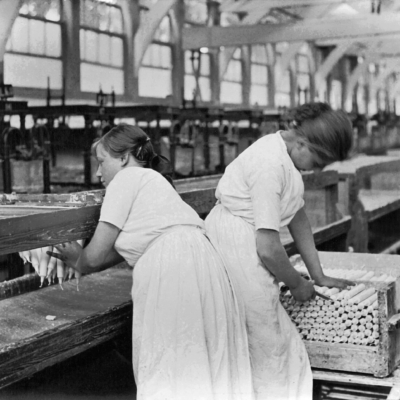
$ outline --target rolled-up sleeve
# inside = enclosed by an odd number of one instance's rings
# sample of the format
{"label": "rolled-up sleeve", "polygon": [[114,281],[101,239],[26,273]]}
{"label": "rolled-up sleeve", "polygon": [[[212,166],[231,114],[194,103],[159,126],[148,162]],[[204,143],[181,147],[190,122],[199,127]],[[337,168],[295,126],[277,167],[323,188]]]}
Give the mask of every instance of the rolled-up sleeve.
{"label": "rolled-up sleeve", "polygon": [[122,230],[122,229],[126,222],[130,213],[137,194],[137,189],[139,186],[138,182],[127,181],[124,171],[120,171],[113,179],[108,186],[106,192],[102,207],[99,221],[110,223]]}
{"label": "rolled-up sleeve", "polygon": [[282,182],[278,174],[273,170],[263,170],[252,177],[249,181],[249,186],[253,207],[255,229],[269,229],[279,231],[281,222],[281,206]]}

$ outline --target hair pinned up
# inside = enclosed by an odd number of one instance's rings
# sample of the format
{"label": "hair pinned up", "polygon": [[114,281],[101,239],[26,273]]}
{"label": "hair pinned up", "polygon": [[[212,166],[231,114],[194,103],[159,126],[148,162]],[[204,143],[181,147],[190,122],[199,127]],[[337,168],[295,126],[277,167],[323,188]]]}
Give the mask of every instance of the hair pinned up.
{"label": "hair pinned up", "polygon": [[308,145],[310,149],[316,153],[323,160],[328,163],[336,161],[341,161],[347,158],[352,147],[353,143],[353,134],[352,123],[346,114],[342,111],[335,111],[326,103],[317,102],[305,104],[294,109],[291,114],[292,121],[289,127],[295,131]]}
{"label": "hair pinned up", "polygon": [[140,163],[146,168],[151,168],[160,173],[173,185],[172,177],[173,173],[171,165],[168,159],[155,153],[150,139],[144,131],[137,126],[121,123],[113,128],[97,141],[96,141],[92,147],[92,153],[100,142],[103,145],[105,150],[113,157],[116,158],[123,156],[129,153]]}

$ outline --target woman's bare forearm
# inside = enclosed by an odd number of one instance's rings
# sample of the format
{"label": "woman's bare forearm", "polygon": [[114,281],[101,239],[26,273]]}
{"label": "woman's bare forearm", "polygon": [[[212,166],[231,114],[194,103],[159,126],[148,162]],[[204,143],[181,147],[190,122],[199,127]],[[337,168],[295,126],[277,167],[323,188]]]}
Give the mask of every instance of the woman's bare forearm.
{"label": "woman's bare forearm", "polygon": [[316,249],[312,231],[308,218],[303,207],[296,214],[289,225],[289,229],[298,250],[302,257],[313,280],[317,281],[324,276],[321,266],[317,250]]}

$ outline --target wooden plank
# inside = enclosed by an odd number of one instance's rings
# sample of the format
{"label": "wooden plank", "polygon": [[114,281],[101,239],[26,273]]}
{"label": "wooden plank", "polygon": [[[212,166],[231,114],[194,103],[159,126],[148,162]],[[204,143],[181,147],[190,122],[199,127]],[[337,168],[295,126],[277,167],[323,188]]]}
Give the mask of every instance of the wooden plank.
{"label": "wooden plank", "polygon": [[214,188],[214,191],[217,187],[218,183],[222,176],[222,174],[218,174],[216,175],[212,175],[200,177],[189,178],[177,180],[174,183],[177,191],[180,193],[187,191],[202,189],[207,189]]}
{"label": "wooden plank", "polygon": [[311,365],[314,368],[328,369],[348,371],[362,373],[374,374],[379,369],[379,355],[376,348],[364,346],[347,344],[338,344],[318,342],[311,342],[305,341],[305,345],[310,359]]}
{"label": "wooden plank", "polygon": [[372,221],[388,214],[399,209],[400,209],[400,191],[392,190],[375,190],[359,190],[359,198],[364,208],[368,221]]}
{"label": "wooden plank", "polygon": [[330,20],[318,19],[314,19],[311,24],[309,21],[303,21],[275,24],[258,24],[243,26],[228,26],[196,27],[184,28],[182,34],[183,41],[182,46],[184,50],[194,50],[203,47],[237,46],[278,42],[286,41],[290,42],[309,41],[325,39],[333,39],[353,38],[359,40],[360,36],[372,39],[372,37],[391,35],[400,33],[397,16],[393,15],[385,15],[385,19],[378,15],[363,15],[358,17],[335,19]]}
{"label": "wooden plank", "polygon": [[[75,281],[65,282],[63,292],[58,286],[52,286],[14,298],[0,301],[0,388],[29,376],[42,369],[59,362],[120,334],[125,331],[129,332],[131,324],[132,306],[130,295],[132,282],[130,269],[111,269],[81,278],[79,293],[76,290]],[[45,320],[47,315],[53,315],[57,317],[54,321]]]}
{"label": "wooden plank", "polygon": [[313,368],[312,371],[314,380],[329,382],[349,384],[353,384],[367,386],[373,386],[392,387],[398,384],[400,384],[400,380],[398,376],[396,376],[397,371],[393,374],[387,377],[383,378],[378,378],[371,375],[335,371]]}
{"label": "wooden plank", "polygon": [[329,186],[338,184],[339,180],[339,176],[337,171],[329,170],[331,171],[325,171],[314,173],[315,172],[302,173],[302,176],[304,184],[305,190],[320,189],[324,188]]}
{"label": "wooden plank", "polygon": [[[315,243],[317,246],[335,239],[342,235],[346,235],[350,228],[351,224],[351,217],[347,216],[341,219],[326,226],[317,228],[313,228],[313,234]],[[286,235],[282,237],[282,243],[288,255],[292,255],[297,253],[298,251],[293,240],[290,236]]]}
{"label": "wooden plank", "polygon": [[58,244],[66,241],[77,240],[81,238],[87,238],[92,235],[97,225],[100,214],[100,206],[89,206],[85,207],[59,210],[46,214],[46,218],[43,218],[43,214],[35,214],[0,220],[0,254],[7,254],[44,246]]}

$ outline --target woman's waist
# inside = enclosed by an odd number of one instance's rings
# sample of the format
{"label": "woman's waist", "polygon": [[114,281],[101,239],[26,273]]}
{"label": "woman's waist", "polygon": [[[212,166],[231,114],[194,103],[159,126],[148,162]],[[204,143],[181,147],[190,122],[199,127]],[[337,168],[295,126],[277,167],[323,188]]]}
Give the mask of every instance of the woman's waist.
{"label": "woman's waist", "polygon": [[198,232],[202,234],[205,234],[205,230],[203,226],[197,225],[187,224],[181,224],[179,225],[175,225],[167,227],[150,241],[145,251],[147,252],[148,250],[161,240],[172,234],[181,233],[186,234],[189,232]]}
{"label": "woman's waist", "polygon": [[241,218],[242,220],[246,222],[253,227],[254,227],[255,224],[254,219],[254,214],[252,209],[248,209],[238,208],[230,205],[230,204],[220,200],[218,200],[215,207],[220,207],[231,215],[235,217]]}

